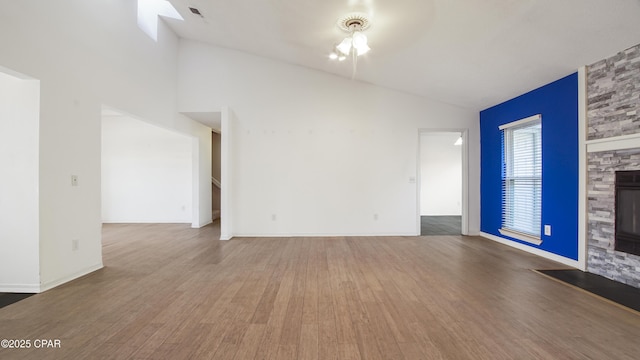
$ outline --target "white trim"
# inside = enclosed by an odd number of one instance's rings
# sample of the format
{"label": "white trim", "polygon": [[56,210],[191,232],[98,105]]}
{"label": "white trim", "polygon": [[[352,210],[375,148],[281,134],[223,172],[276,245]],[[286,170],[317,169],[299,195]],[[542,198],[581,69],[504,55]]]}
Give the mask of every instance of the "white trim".
{"label": "white trim", "polygon": [[40,289],[40,293],[58,286],[76,279],[91,273],[100,269],[104,267],[102,262],[99,263],[68,275],[61,278],[57,279],[41,284]]}
{"label": "white trim", "polygon": [[[284,233],[262,234],[253,234],[247,233],[241,234],[234,234],[233,237],[238,238],[238,237],[245,238],[295,238],[299,237],[312,238],[335,237],[363,237],[367,238],[384,237],[409,237],[413,238],[418,237],[413,233],[343,233]],[[460,235],[452,235],[456,237]]]}
{"label": "white trim", "polygon": [[550,260],[555,261],[568,266],[580,269],[580,265],[578,261],[561,256],[539,249],[533,248],[527,245],[508,240],[488,233],[480,232],[480,236],[493,241],[533,254]]}
{"label": "white trim", "polygon": [[221,123],[220,127],[221,143],[221,174],[220,183],[225,185],[220,188],[221,196],[221,201],[220,210],[221,214],[220,223],[220,240],[230,240],[233,236],[233,231],[232,227],[233,221],[233,213],[232,202],[230,198],[232,193],[232,173],[233,169],[231,160],[233,156],[231,140],[233,135],[232,110],[226,106],[221,109]]}
{"label": "white trim", "polygon": [[[200,140],[194,137],[192,141],[192,151],[191,155],[192,167],[191,179],[192,183],[192,189],[191,193],[192,197],[192,215],[191,224],[192,228],[197,227],[200,221],[200,195],[200,174],[201,170],[200,157]],[[211,143],[211,137],[207,140]]]}
{"label": "white trim", "polygon": [[184,219],[180,220],[174,220],[176,221],[168,220],[164,220],[160,221],[154,220],[138,220],[134,221],[128,220],[104,220],[103,219],[102,224],[192,224],[192,222],[190,221],[186,221]]}
{"label": "white trim", "polygon": [[4,292],[7,293],[37,293],[41,292],[40,288],[40,284],[4,284],[0,286],[0,293]]}
{"label": "white trim", "polygon": [[579,142],[578,153],[579,151],[578,174],[579,181],[578,188],[578,268],[585,272],[587,268],[587,259],[588,247],[587,234],[587,197],[587,144],[586,146],[587,132],[587,76],[586,67],[579,67],[578,74],[578,138]]}
{"label": "white trim", "polygon": [[508,229],[502,228],[497,230],[503,235],[533,244],[538,245],[542,244],[542,240],[538,237],[533,236],[522,233],[516,232]]}
{"label": "white trim", "polygon": [[207,220],[204,222],[196,224],[192,224],[191,228],[201,228],[213,223],[213,220],[211,219],[209,220]]}
{"label": "white trim", "polygon": [[529,116],[529,117],[513,121],[499,126],[499,130],[503,130],[509,128],[522,125],[527,123],[530,122],[537,121],[541,120],[541,114],[535,114],[537,115]]}
{"label": "white trim", "polygon": [[625,135],[601,139],[589,140],[585,142],[586,144],[587,152],[591,153],[595,152],[610,151],[627,149],[640,148],[640,132],[635,134]]}
{"label": "white trim", "polygon": [[463,140],[461,152],[462,152],[462,204],[461,231],[461,235],[469,235],[469,166],[469,158],[468,153],[469,145],[468,137],[469,129],[465,129],[461,134]]}

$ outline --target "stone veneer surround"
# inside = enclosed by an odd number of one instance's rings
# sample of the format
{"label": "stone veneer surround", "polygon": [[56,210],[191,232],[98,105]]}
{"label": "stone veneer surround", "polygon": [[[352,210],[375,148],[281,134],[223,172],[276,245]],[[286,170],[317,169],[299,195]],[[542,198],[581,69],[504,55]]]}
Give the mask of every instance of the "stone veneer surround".
{"label": "stone veneer surround", "polygon": [[[617,149],[614,146],[611,150],[588,153],[587,206],[587,239],[588,243],[587,260],[587,271],[640,288],[640,256],[614,251],[615,233],[615,170],[640,170],[640,137],[637,148]],[[620,136],[640,135],[640,44],[587,67],[587,150],[591,141],[602,143]]]}
{"label": "stone veneer surround", "polygon": [[598,62],[588,67],[587,72],[588,116],[588,140],[603,139],[616,136],[636,134],[640,131],[640,45],[621,52],[610,58]]}
{"label": "stone veneer surround", "polygon": [[615,171],[626,170],[640,170],[640,149],[633,149],[592,153],[589,155],[588,172],[588,271],[640,288],[640,256],[614,251],[615,215]]}

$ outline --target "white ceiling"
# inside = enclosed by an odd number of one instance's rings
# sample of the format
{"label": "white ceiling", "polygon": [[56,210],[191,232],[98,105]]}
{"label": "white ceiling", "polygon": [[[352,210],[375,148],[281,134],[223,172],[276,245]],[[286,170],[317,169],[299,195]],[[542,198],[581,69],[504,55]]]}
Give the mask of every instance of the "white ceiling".
{"label": "white ceiling", "polygon": [[[347,61],[341,63],[327,59],[332,47],[345,36],[336,26],[337,19],[351,12],[363,12],[370,15],[371,27],[366,31],[372,51],[359,58],[356,79],[362,81],[478,110],[491,106],[574,72],[581,66],[590,64],[640,43],[640,0],[342,0],[169,0],[182,15],[186,21],[165,19],[179,36],[250,53],[350,78],[352,65]],[[190,13],[189,6],[198,8],[205,18]]]}
{"label": "white ceiling", "polygon": [[222,129],[221,121],[222,116],[221,112],[182,112],[182,114],[209,127],[218,132]]}

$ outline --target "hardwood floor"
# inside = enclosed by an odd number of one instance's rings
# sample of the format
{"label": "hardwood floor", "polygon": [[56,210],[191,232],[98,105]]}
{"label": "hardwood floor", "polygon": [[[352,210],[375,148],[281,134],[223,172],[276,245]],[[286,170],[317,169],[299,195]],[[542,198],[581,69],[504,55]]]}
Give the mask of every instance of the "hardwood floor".
{"label": "hardwood floor", "polygon": [[349,238],[247,238],[218,242],[219,230],[215,225],[193,230],[186,225],[104,225],[103,236],[105,268],[80,279],[0,309],[0,339],[61,339],[60,349],[0,349],[0,359],[444,359],[637,359],[640,353],[640,316],[535,273],[529,269],[558,268],[557,264],[481,238],[456,236]]}

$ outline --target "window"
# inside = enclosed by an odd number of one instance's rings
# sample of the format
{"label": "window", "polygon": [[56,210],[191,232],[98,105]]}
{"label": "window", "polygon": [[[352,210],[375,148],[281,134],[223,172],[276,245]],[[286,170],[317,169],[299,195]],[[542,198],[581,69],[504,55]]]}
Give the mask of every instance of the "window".
{"label": "window", "polygon": [[541,115],[536,115],[531,117],[506,124],[501,126],[503,142],[502,197],[502,225],[501,234],[540,245],[541,219],[542,165],[541,135]]}
{"label": "window", "polygon": [[157,42],[158,38],[158,17],[161,16],[179,20],[184,20],[182,17],[169,1],[165,0],[138,0],[137,19],[138,27],[142,30],[155,41]]}

